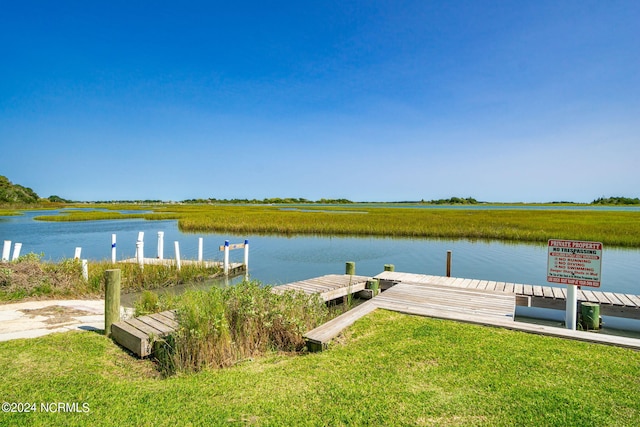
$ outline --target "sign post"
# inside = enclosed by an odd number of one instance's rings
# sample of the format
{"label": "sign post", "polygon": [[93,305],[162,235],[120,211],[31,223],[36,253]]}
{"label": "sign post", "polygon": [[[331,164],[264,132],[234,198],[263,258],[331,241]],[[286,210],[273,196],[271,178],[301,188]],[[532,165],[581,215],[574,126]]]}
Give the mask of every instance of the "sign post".
{"label": "sign post", "polygon": [[595,242],[549,239],[548,244],[548,258],[547,281],[552,283],[567,284],[566,313],[565,322],[568,329],[575,330],[577,318],[577,286],[600,287],[601,281],[602,242]]}

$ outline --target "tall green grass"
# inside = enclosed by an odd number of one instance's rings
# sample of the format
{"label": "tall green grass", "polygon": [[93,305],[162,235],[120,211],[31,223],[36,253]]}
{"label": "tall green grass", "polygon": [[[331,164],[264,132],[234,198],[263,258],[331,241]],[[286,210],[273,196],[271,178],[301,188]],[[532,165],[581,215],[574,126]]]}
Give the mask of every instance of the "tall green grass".
{"label": "tall green grass", "polygon": [[217,368],[231,366],[241,361],[273,351],[295,352],[303,350],[305,343],[303,334],[326,321],[329,312],[323,301],[316,295],[309,295],[299,292],[273,293],[270,286],[261,286],[258,282],[246,282],[232,287],[212,288],[207,291],[189,291],[176,298],[176,316],[179,326],[175,333],[163,340],[155,348],[160,370],[166,374],[199,371],[205,368]]}

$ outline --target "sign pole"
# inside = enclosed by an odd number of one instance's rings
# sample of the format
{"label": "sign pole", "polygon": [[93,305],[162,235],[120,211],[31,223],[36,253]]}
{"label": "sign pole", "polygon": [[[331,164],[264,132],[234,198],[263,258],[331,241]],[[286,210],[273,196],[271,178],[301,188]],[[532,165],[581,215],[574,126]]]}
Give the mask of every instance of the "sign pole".
{"label": "sign pole", "polygon": [[567,286],[566,311],[565,320],[566,328],[572,330],[576,330],[577,318],[577,286],[569,284]]}

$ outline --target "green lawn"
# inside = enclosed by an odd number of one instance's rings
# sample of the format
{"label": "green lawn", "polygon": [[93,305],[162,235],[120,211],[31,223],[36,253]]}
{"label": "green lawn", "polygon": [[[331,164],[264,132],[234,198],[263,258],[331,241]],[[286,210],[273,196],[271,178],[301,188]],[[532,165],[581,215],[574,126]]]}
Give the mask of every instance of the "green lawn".
{"label": "green lawn", "polygon": [[[274,355],[241,363],[231,368],[179,375],[163,379],[156,375],[152,362],[133,359],[101,335],[89,332],[57,334],[42,338],[0,343],[0,394],[4,402],[36,402],[38,413],[0,413],[0,425],[46,426],[51,425],[308,425],[488,425],[533,425],[636,426],[640,424],[640,353],[626,349],[564,340],[499,329],[404,315],[379,310],[357,322],[340,341],[325,352],[300,356]],[[59,402],[87,404],[89,413],[41,413],[40,403]]]}

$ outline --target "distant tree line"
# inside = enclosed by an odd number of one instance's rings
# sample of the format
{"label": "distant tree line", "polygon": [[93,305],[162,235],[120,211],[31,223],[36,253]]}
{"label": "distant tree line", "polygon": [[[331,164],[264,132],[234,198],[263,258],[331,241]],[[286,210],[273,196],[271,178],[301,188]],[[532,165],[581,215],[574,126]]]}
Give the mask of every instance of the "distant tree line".
{"label": "distant tree line", "polygon": [[640,199],[636,197],[637,198],[617,197],[600,197],[592,202],[591,204],[596,205],[640,205]]}
{"label": "distant tree line", "polygon": [[275,198],[253,199],[225,199],[209,198],[205,199],[199,198],[201,199],[191,199],[183,200],[182,203],[191,204],[349,204],[353,203],[352,201],[344,198],[338,199],[326,199],[324,198],[314,201],[304,198]]}
{"label": "distant tree line", "polygon": [[471,197],[466,198],[452,197],[448,199],[441,199],[426,201],[422,200],[421,203],[428,204],[433,204],[437,205],[446,204],[456,205],[463,204],[475,204],[479,203],[477,200]]}

